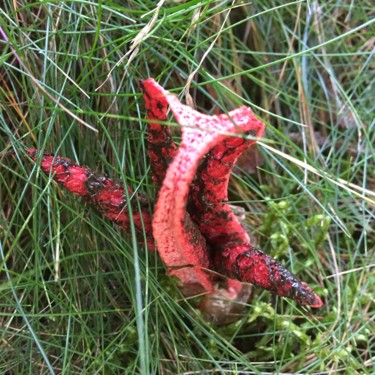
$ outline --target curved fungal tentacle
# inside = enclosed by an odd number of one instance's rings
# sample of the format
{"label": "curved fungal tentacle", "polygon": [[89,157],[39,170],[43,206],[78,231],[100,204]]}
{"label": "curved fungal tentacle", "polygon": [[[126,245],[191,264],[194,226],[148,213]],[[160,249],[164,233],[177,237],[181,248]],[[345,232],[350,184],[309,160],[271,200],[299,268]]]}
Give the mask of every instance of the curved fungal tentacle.
{"label": "curved fungal tentacle", "polygon": [[[160,256],[169,268],[169,273],[180,279],[186,291],[213,293],[214,287],[210,276],[204,269],[210,267],[208,252],[205,239],[202,235],[186,210],[186,204],[189,192],[189,186],[194,177],[196,169],[201,159],[210,148],[210,142],[213,134],[201,133],[197,139],[193,133],[189,142],[189,129],[182,129],[183,133],[182,142],[166,172],[166,175],[157,200],[152,224],[154,236]],[[170,104],[169,99],[174,98],[151,78],[143,82],[143,86],[146,98],[152,92],[154,97],[163,98]],[[199,138],[203,142],[197,142]]]}
{"label": "curved fungal tentacle", "polygon": [[[41,168],[46,174],[50,173],[55,181],[74,194],[83,198],[100,212],[104,216],[112,221],[125,231],[130,231],[130,224],[128,212],[128,204],[123,185],[109,178],[94,172],[88,166],[81,166],[67,158],[44,152],[41,156]],[[137,193],[137,198],[141,205],[141,213],[136,206],[132,207],[132,216],[139,240],[143,239],[144,232],[149,249],[154,249],[154,244],[152,232],[150,206],[148,200],[143,196]],[[35,162],[39,155],[37,150],[29,148],[28,153]],[[129,196],[134,194],[130,188],[128,188]]]}
{"label": "curved fungal tentacle", "polygon": [[[257,141],[254,139],[245,139],[249,136],[258,138],[264,135],[264,124],[260,121],[251,113],[252,130],[247,131],[246,136],[240,137],[236,137],[230,136],[225,138],[214,147],[206,156],[201,163],[197,171],[195,179],[190,189],[190,198],[188,210],[192,217],[193,221],[197,223],[199,229],[204,236],[212,252],[220,253],[223,247],[229,246],[230,243],[249,243],[250,239],[248,234],[243,227],[227,202],[228,200],[228,189],[229,179],[234,166],[241,153]],[[247,287],[237,278],[233,279],[227,279],[226,292],[227,298],[234,300],[242,296],[246,297],[245,291]],[[232,118],[234,124],[237,119]]]}

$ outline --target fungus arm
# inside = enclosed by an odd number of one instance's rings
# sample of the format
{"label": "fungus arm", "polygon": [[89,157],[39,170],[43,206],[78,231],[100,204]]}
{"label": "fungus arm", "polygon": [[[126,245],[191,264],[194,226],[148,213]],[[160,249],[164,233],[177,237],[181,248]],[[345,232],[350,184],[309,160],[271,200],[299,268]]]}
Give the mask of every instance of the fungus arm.
{"label": "fungus arm", "polygon": [[[83,198],[99,211],[101,214],[115,223],[123,230],[129,231],[130,227],[128,208],[129,203],[126,199],[124,187],[120,184],[111,179],[96,173],[86,166],[81,166],[67,158],[47,153],[41,154],[41,169],[47,174],[51,174],[55,181],[74,194]],[[141,203],[141,213],[136,206],[132,207],[133,220],[139,239],[142,240],[144,232],[149,249],[154,249],[154,243],[152,235],[150,207],[146,199],[138,193],[137,198]],[[39,156],[37,150],[29,148],[28,153],[35,162]],[[128,188],[129,196],[135,194]]]}

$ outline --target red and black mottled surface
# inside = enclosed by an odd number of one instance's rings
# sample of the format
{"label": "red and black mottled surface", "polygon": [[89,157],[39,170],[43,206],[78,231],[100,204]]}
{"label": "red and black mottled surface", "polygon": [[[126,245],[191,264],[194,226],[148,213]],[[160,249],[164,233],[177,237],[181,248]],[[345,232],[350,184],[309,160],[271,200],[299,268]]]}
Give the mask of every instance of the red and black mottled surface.
{"label": "red and black mottled surface", "polygon": [[[319,308],[323,305],[321,299],[303,282],[284,268],[281,264],[251,245],[249,236],[227,204],[227,191],[230,174],[238,158],[245,149],[255,143],[264,133],[264,124],[256,118],[249,107],[241,107],[226,114],[209,116],[196,111],[184,105],[174,96],[168,93],[151,78],[142,82],[149,126],[149,152],[153,181],[160,188],[152,219],[150,213],[150,206],[143,196],[138,197],[143,204],[142,211],[132,210],[134,223],[140,239],[145,232],[148,246],[153,250],[155,241],[157,250],[172,275],[178,277],[186,294],[201,292],[215,295],[215,273],[219,272],[230,278],[227,284],[227,298],[233,298],[241,292],[242,282],[248,282],[257,285],[283,297],[291,298],[299,304]],[[53,176],[54,180],[73,193],[82,197],[93,205],[105,216],[125,230],[129,230],[128,204],[123,186],[104,176],[99,175],[63,157],[45,154],[41,156],[41,169]],[[173,141],[170,128],[164,124],[168,120],[167,113],[168,106],[182,129],[182,140],[178,148]],[[28,153],[35,161],[38,156],[37,151],[31,148]]]}
{"label": "red and black mottled surface", "polygon": [[[43,153],[40,166],[44,172],[52,175],[54,180],[71,192],[83,198],[94,207],[103,215],[115,223],[122,229],[126,231],[130,231],[130,226],[128,210],[128,205],[124,188],[122,184],[102,175],[96,173],[86,166],[81,166],[67,158],[47,153]],[[150,248],[154,249],[154,242],[152,236],[151,217],[149,203],[143,196],[138,195],[138,199],[142,207],[141,214],[136,207],[132,208],[132,212],[133,222],[140,239],[144,238],[142,233],[146,233],[147,241]],[[35,162],[38,156],[38,151],[34,149],[29,149],[28,153]],[[129,196],[134,194],[129,188]]]}

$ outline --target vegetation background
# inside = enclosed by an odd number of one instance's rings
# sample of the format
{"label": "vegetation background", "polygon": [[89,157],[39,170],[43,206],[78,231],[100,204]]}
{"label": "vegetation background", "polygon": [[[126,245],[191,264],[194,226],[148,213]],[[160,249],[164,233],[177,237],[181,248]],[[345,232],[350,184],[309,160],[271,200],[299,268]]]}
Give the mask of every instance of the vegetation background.
{"label": "vegetation background", "polygon": [[[90,0],[56,1],[2,0],[0,7],[0,187],[0,374],[219,374],[316,373],[371,374],[375,373],[374,307],[375,190],[374,53],[374,8],[370,1],[214,1]],[[145,138],[145,115],[139,82],[150,76],[185,100],[187,91],[198,109],[207,113],[229,110],[247,103],[267,125],[267,136],[237,169],[231,182],[232,201],[246,209],[246,224],[256,243],[308,283],[326,301],[322,310],[310,311],[256,288],[243,314],[232,324],[218,327],[204,319],[200,311],[182,297],[173,279],[169,278],[156,253],[150,253],[79,200],[60,188],[31,163],[24,150],[30,146],[60,154],[114,177],[121,177],[124,183],[154,199],[155,191],[150,179]]]}

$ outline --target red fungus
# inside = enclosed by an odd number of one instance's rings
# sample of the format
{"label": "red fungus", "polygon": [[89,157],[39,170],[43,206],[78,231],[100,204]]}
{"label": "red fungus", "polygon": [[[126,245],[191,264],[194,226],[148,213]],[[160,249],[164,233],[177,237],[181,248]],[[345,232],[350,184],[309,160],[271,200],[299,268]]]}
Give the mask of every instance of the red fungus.
{"label": "red fungus", "polygon": [[[241,282],[250,282],[281,296],[294,299],[299,304],[319,308],[323,305],[321,299],[306,285],[288,271],[279,263],[250,244],[250,238],[226,202],[228,198],[227,190],[230,174],[238,158],[245,149],[256,142],[255,137],[261,137],[264,132],[264,124],[256,118],[250,108],[244,106],[225,114],[214,116],[205,115],[185,105],[150,78],[142,83],[149,124],[149,151],[153,181],[160,188],[151,225],[151,219],[149,207],[144,197],[138,196],[143,204],[141,213],[133,209],[133,218],[137,233],[145,232],[149,248],[154,249],[153,237],[159,253],[170,273],[180,279],[184,293],[190,295],[204,292],[209,296],[232,299],[241,298],[245,301],[249,294]],[[42,170],[53,175],[55,180],[73,193],[81,196],[91,203],[104,215],[125,230],[130,229],[124,188],[110,179],[93,173],[88,167],[82,167],[63,157],[43,154],[41,164]],[[178,149],[173,141],[169,127],[160,123],[167,121],[167,111],[168,105],[182,130],[182,140]],[[226,289],[216,290],[217,271],[228,277]],[[31,148],[28,153],[36,161],[37,151]]]}
{"label": "red fungus", "polygon": [[[130,227],[126,197],[123,185],[96,173],[86,166],[81,166],[67,158],[47,153],[43,153],[41,163],[41,169],[46,173],[52,175],[55,181],[74,194],[80,196],[93,206],[104,216],[108,218],[119,226],[123,230],[129,231]],[[152,235],[150,208],[148,202],[143,196],[138,195],[137,199],[141,202],[142,210],[141,214],[135,207],[132,209],[134,225],[138,234],[139,239],[142,240],[143,236],[143,232],[145,232],[149,248],[154,249],[154,243]],[[33,160],[37,161],[37,150],[29,148],[28,153]],[[129,196],[134,194],[129,188]]]}

